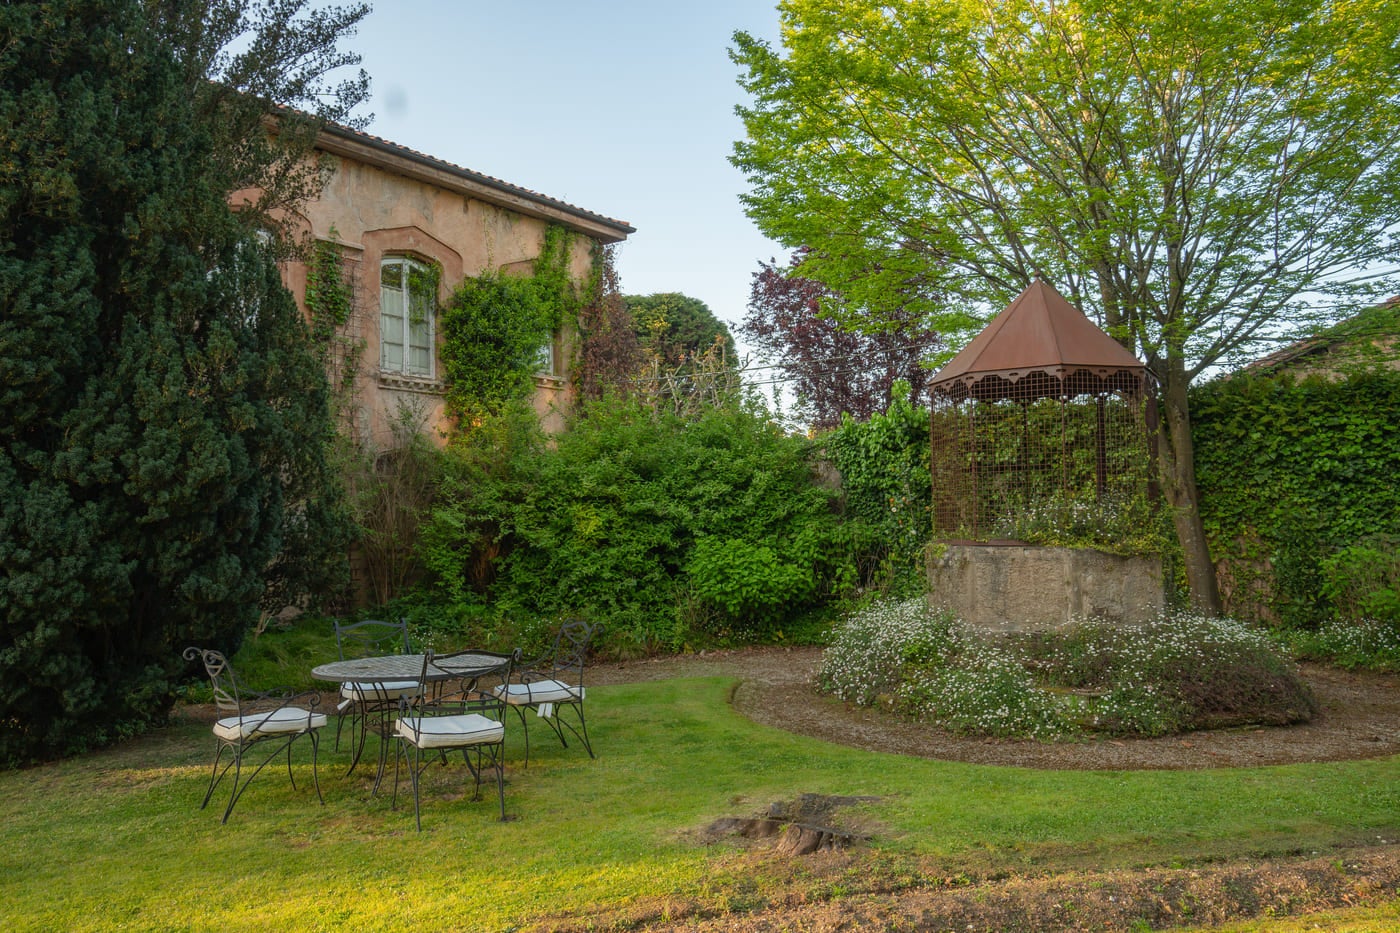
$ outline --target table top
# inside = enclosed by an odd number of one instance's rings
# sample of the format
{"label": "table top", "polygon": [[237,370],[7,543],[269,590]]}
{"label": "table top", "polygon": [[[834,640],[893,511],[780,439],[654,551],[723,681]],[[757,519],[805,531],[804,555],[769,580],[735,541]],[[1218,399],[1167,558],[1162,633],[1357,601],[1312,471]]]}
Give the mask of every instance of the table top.
{"label": "table top", "polygon": [[[319,665],[311,671],[313,678],[324,681],[347,682],[416,681],[424,672],[424,654],[399,654],[342,660]],[[462,674],[495,667],[502,663],[502,659],[492,654],[465,653],[441,659],[442,668],[433,667],[428,670],[428,680],[443,680]]]}

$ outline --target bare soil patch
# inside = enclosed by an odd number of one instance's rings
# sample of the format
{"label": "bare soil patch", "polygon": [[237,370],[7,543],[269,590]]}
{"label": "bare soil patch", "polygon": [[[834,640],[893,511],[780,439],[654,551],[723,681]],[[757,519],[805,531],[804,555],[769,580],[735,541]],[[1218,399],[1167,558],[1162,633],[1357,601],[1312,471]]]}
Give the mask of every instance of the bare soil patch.
{"label": "bare soil patch", "polygon": [[[782,931],[829,933],[869,930],[903,933],[954,931],[973,933],[1063,933],[1083,931],[1144,931],[1188,927],[1199,930],[1261,917],[1273,921],[1393,902],[1400,879],[1400,860],[1390,848],[1365,848],[1325,857],[1240,862],[1199,868],[1072,872],[1045,877],[1013,877],[977,882],[931,880],[927,886],[887,893],[863,893],[817,902],[779,896],[762,906],[696,916],[639,904],[614,916],[594,915],[579,923],[553,923],[544,928],[554,931],[621,929],[632,931],[690,931],[696,933],[775,933]],[[849,874],[852,853],[818,853],[803,867],[807,876]],[[1307,929],[1386,931],[1400,930],[1400,911],[1389,910],[1391,917],[1363,923],[1303,922]]]}
{"label": "bare soil patch", "polygon": [[[638,904],[616,917],[591,917],[587,929],[734,931],[741,933],[792,930],[820,933],[866,929],[897,931],[1031,931],[1128,930],[1204,927],[1252,918],[1296,916],[1362,906],[1395,905],[1400,894],[1400,846],[1388,839],[1383,844],[1289,858],[1243,860],[1177,869],[1086,871],[969,880],[929,877],[913,885],[815,901],[785,893],[780,882],[762,902],[718,915],[693,913],[673,903],[655,911]],[[969,763],[1052,769],[1180,769],[1255,766],[1379,757],[1400,753],[1400,677],[1306,665],[1301,672],[1319,702],[1320,712],[1310,723],[1285,727],[1220,730],[1153,739],[1103,739],[1055,742],[969,738],[851,706],[818,693],[815,683],[820,648],[762,648],[597,665],[589,674],[590,683],[609,684],[692,676],[732,676],[738,681],[732,702],[743,715],[773,727],[863,749]],[[848,876],[863,853],[858,849],[815,852],[790,870],[807,878]],[[751,853],[769,878],[784,852]],[[1400,920],[1377,928],[1400,930]],[[575,929],[555,922],[549,929]]]}

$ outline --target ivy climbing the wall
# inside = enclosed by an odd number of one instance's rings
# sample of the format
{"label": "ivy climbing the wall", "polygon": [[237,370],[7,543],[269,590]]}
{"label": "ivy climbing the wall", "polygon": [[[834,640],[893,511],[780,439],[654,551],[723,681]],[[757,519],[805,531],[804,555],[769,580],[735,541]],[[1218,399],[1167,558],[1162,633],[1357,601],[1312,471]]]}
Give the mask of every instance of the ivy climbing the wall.
{"label": "ivy climbing the wall", "polygon": [[882,575],[897,587],[922,587],[922,581],[917,578],[919,553],[929,540],[931,529],[931,493],[929,467],[929,411],[912,404],[910,383],[898,379],[890,389],[891,401],[887,411],[874,413],[867,421],[858,421],[845,414],[841,426],[825,437],[826,453],[839,473],[848,513],[876,530],[888,549]]}
{"label": "ivy climbing the wall", "polygon": [[356,376],[365,345],[363,340],[354,338],[343,330],[353,313],[353,290],[345,275],[336,229],[332,227],[327,240],[317,240],[308,261],[305,299],[313,343],[325,366],[332,391],[332,414],[336,420],[343,423],[353,405]]}
{"label": "ivy climbing the wall", "polygon": [[[1191,398],[1203,516],[1216,562],[1225,568],[1235,613],[1276,619],[1289,625],[1311,629],[1344,609],[1339,573],[1347,567],[1345,556],[1361,541],[1374,550],[1400,532],[1400,406],[1400,371],[1359,372],[1344,381],[1240,376],[1201,386]],[[1348,599],[1359,605],[1375,604],[1377,594],[1348,591]]]}
{"label": "ivy climbing the wall", "polygon": [[317,240],[308,266],[305,299],[310,315],[313,332],[322,341],[349,320],[353,309],[351,290],[343,275],[340,249],[336,242],[337,231],[332,227],[329,240]]}
{"label": "ivy climbing the wall", "polygon": [[445,399],[449,412],[471,424],[490,414],[498,413],[511,401],[527,398],[533,390],[533,376],[539,368],[540,352],[566,321],[576,320],[582,301],[570,275],[573,235],[562,227],[547,227],[541,251],[529,276],[509,275],[496,270],[462,282],[441,313],[441,363],[447,387]]}

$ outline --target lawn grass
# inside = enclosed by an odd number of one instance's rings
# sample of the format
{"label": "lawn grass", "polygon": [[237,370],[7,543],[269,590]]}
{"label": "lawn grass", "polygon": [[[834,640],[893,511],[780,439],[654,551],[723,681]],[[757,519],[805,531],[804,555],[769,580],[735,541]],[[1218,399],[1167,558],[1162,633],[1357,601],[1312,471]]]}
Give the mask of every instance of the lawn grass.
{"label": "lawn grass", "polygon": [[269,930],[508,929],[562,918],[658,917],[680,909],[737,910],[764,903],[770,868],[736,845],[704,845],[698,833],[717,817],[759,815],[770,803],[808,793],[878,796],[860,815],[875,830],[870,852],[844,878],[786,876],[812,898],[946,878],[1079,868],[1190,864],[1225,858],[1290,854],[1400,837],[1400,758],[1250,769],[1162,772],[1056,772],[947,763],[856,750],[763,727],[735,713],[727,702],[730,680],[699,678],[589,688],[590,729],[599,758],[559,747],[541,728],[525,770],[518,741],[509,754],[506,823],[497,822],[494,793],[469,801],[464,767],[432,768],[424,792],[423,833],[415,833],[411,799],[391,811],[387,792],[370,797],[371,768],[344,777],[348,751],[331,752],[332,728],[323,732],[322,808],[311,789],[308,746],[300,742],[297,791],[275,767],[261,775],[224,826],[220,795],[199,811],[214,745],[207,723],[186,722],[76,760],[0,775],[0,928],[8,930]]}
{"label": "lawn grass", "polygon": [[1258,920],[1212,928],[1212,933],[1320,933],[1371,933],[1400,930],[1400,899],[1386,906],[1309,914],[1301,917],[1269,917]]}

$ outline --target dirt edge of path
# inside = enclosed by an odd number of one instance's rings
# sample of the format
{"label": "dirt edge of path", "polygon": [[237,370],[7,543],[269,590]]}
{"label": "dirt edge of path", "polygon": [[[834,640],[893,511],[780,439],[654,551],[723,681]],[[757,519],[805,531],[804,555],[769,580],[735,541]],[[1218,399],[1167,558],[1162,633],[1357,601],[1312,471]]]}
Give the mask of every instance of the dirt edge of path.
{"label": "dirt edge of path", "polygon": [[736,709],[748,718],[783,730],[867,750],[970,763],[1046,769],[1097,770],[1193,769],[1258,766],[1381,757],[1400,753],[1400,675],[1345,671],[1320,665],[1303,665],[1302,674],[1319,702],[1319,712],[1310,723],[1280,727],[1255,727],[1197,732],[1149,739],[1092,739],[1052,742],[962,736],[922,724],[900,721],[878,711],[856,707],[823,695],[815,685],[822,651],[818,647],[745,649],[596,665],[589,673],[588,683],[605,684],[694,676],[732,676],[739,682],[732,697]]}

